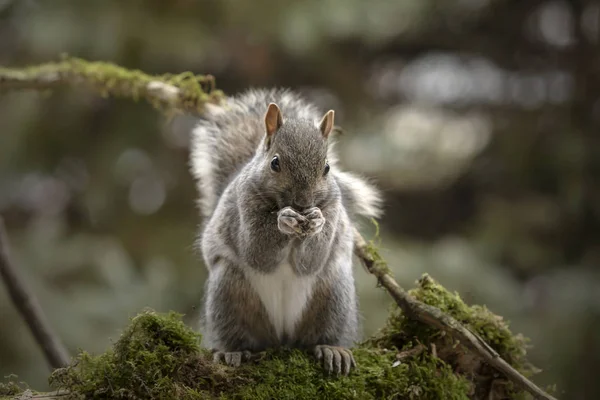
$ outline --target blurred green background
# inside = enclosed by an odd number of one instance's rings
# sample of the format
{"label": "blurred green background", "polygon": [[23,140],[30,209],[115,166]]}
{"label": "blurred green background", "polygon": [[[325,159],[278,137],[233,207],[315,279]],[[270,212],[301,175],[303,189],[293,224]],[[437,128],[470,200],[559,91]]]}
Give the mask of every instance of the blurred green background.
{"label": "blurred green background", "polygon": [[[87,0],[0,0],[0,65],[14,67],[57,60],[61,53],[92,60],[107,61],[157,74],[190,71],[215,75],[218,87],[230,95],[254,86],[286,86],[300,91],[320,105],[336,109],[336,122],[346,130],[338,145],[343,167],[373,179],[385,192],[386,216],[381,220],[383,253],[403,287],[409,287],[425,271],[472,303],[482,303],[511,321],[512,329],[532,338],[531,359],[544,370],[535,380],[542,385],[557,383],[560,399],[600,399],[600,380],[596,371],[600,359],[600,6],[597,1],[479,0],[312,0],[300,1]],[[196,189],[188,170],[188,138],[195,119],[181,116],[169,122],[146,104],[99,97],[83,89],[63,88],[52,93],[8,92],[0,93],[0,212],[8,226],[15,263],[37,295],[52,324],[71,351],[103,351],[129,319],[144,307],[183,312],[190,324],[195,323],[206,273],[193,246],[199,219],[195,204]],[[48,367],[28,330],[0,284],[0,374],[14,373],[37,389],[47,388]],[[384,322],[391,300],[357,264],[356,271],[366,334],[374,332]],[[373,232],[365,223],[365,235]]]}

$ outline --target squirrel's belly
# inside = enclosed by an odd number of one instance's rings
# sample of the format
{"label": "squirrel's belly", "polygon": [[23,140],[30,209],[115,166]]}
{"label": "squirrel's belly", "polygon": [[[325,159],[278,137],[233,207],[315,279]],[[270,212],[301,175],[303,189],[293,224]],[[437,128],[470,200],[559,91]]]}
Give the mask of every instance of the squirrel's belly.
{"label": "squirrel's belly", "polygon": [[316,276],[300,277],[295,275],[290,264],[286,262],[279,265],[277,269],[271,274],[263,274],[253,271],[246,274],[249,281],[261,300],[277,335],[281,339],[285,333],[289,337],[293,339],[296,326],[300,321],[303,311],[312,297]]}

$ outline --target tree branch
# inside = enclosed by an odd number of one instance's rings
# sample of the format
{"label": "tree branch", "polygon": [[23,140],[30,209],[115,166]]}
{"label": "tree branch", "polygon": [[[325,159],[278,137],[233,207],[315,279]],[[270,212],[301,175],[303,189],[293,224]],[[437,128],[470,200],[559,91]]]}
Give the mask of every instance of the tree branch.
{"label": "tree branch", "polygon": [[376,277],[379,282],[387,291],[405,313],[410,317],[425,324],[448,333],[498,371],[504,374],[508,379],[533,395],[536,399],[549,400],[557,400],[546,393],[517,371],[504,360],[483,339],[466,328],[453,318],[445,314],[437,308],[421,302],[408,294],[393,278],[387,266],[375,249],[366,242],[355,228],[355,252],[368,271]]}
{"label": "tree branch", "polygon": [[4,68],[0,67],[0,90],[30,89],[39,90],[51,89],[63,85],[79,86],[84,85],[96,91],[101,95],[127,98],[136,100],[142,98],[146,100],[156,108],[168,112],[184,112],[199,113],[207,103],[218,103],[224,94],[215,88],[214,78],[209,75],[195,75],[189,72],[176,75],[153,76],[137,70],[130,70],[110,63],[100,62],[91,62],[74,58],[65,58],[63,61],[19,69]]}
{"label": "tree branch", "polygon": [[24,282],[19,275],[16,268],[12,263],[10,257],[8,238],[2,218],[0,216],[0,276],[2,277],[13,303],[22,315],[39,345],[42,349],[48,362],[52,368],[58,368],[68,366],[70,357],[63,345],[50,327],[35,296],[26,286]]}
{"label": "tree branch", "polygon": [[60,391],[44,393],[38,393],[34,394],[32,390],[28,389],[19,394],[11,396],[11,400],[30,400],[34,399],[57,400],[61,400],[65,398],[71,398],[71,393],[67,391]]}

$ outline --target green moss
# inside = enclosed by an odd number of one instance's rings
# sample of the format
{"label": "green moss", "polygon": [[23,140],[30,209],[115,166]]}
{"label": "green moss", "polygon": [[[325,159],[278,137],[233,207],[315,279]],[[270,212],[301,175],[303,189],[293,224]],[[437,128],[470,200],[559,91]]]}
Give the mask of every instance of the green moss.
{"label": "green moss", "polygon": [[[206,103],[217,103],[224,97],[222,91],[216,89],[214,77],[207,75],[196,75],[190,72],[153,76],[138,70],[131,70],[106,62],[91,62],[76,58],[70,58],[65,56],[62,61],[20,69],[0,68],[0,81],[5,81],[13,84],[17,87],[36,86],[45,87],[60,83],[85,83],[105,97],[112,96],[136,99],[145,99],[158,109],[170,114],[181,110],[201,112],[203,107]],[[180,90],[176,99],[165,99],[147,87],[150,82],[160,82],[174,86]]]}
{"label": "green moss", "polygon": [[[385,327],[371,339],[370,343],[382,347],[404,349],[412,347],[412,343],[421,343],[433,351],[457,372],[468,377],[473,381],[477,380],[477,385],[482,391],[489,390],[491,383],[495,381],[494,387],[498,387],[501,392],[498,397],[507,396],[514,398],[526,395],[514,390],[510,382],[496,376],[495,372],[462,346],[458,345],[453,338],[438,330],[407,317],[395,304]],[[451,293],[432,279],[429,275],[425,274],[418,282],[418,286],[408,292],[422,302],[438,308],[443,312],[449,315],[478,335],[504,359],[527,378],[538,371],[526,358],[528,340],[519,334],[513,334],[510,330],[507,322],[490,311],[484,306],[477,305],[469,306],[460,297],[458,293]]]}
{"label": "green moss", "polygon": [[[263,353],[259,359],[235,369],[212,363],[210,354],[199,346],[200,336],[184,325],[179,315],[172,313],[162,315],[149,310],[132,319],[131,323],[111,349],[97,356],[81,353],[70,367],[55,371],[49,380],[55,389],[67,390],[80,398],[164,398],[201,399],[209,398],[230,399],[426,399],[485,399],[493,389],[499,398],[527,398],[524,393],[519,393],[478,360],[440,332],[405,317],[399,310],[394,309],[386,326],[375,336],[353,350],[358,366],[348,377],[327,376],[311,355],[298,350],[274,350]],[[425,275],[411,294],[426,303],[440,308],[485,338],[502,356],[523,373],[530,374],[534,371],[525,358],[525,339],[511,334],[506,323],[483,307],[466,305],[457,294],[451,293]]]}
{"label": "green moss", "polygon": [[22,382],[16,382],[17,376],[15,375],[11,375],[4,377],[5,382],[0,382],[0,396],[13,396],[19,394],[23,392],[28,388],[26,384]]}
{"label": "green moss", "polygon": [[85,352],[80,353],[72,365],[66,368],[56,370],[50,377],[50,385],[58,390],[65,389],[85,398],[170,398],[174,395],[179,398],[201,398],[203,389],[213,389],[218,386],[222,368],[211,363],[199,347],[199,336],[183,324],[178,314],[159,315],[151,311],[145,311],[134,318],[113,347],[104,354],[93,356]]}
{"label": "green moss", "polygon": [[380,272],[383,273],[391,274],[391,271],[387,263],[379,253],[379,250],[381,242],[380,236],[379,225],[375,219],[371,219],[371,221],[375,227],[374,239],[370,240],[366,243],[366,255],[374,262],[370,269],[382,271]]}
{"label": "green moss", "polygon": [[318,398],[337,399],[390,399],[394,398],[419,399],[466,399],[470,386],[468,382],[452,372],[448,365],[428,354],[423,354],[411,360],[395,364],[397,353],[362,346],[354,350],[354,355],[359,367],[347,377],[339,376],[326,376],[320,366],[316,364],[313,358],[297,350],[280,351],[257,364],[243,367],[238,372],[252,383],[240,386],[227,395],[231,398],[236,399],[314,399]]}
{"label": "green moss", "polygon": [[76,398],[171,398],[194,399],[212,398],[235,399],[312,399],[319,398],[342,399],[390,399],[394,398],[445,399],[466,399],[471,385],[463,378],[453,373],[449,365],[427,353],[397,363],[396,352],[362,345],[354,351],[359,367],[349,377],[327,376],[311,356],[298,350],[281,350],[268,352],[259,360],[236,369],[212,363],[210,354],[198,347],[198,335],[184,325],[177,314],[160,315],[151,311],[147,311],[134,318],[129,326],[110,350],[96,357],[82,352],[71,366],[55,371],[49,380],[54,389],[70,391]]}

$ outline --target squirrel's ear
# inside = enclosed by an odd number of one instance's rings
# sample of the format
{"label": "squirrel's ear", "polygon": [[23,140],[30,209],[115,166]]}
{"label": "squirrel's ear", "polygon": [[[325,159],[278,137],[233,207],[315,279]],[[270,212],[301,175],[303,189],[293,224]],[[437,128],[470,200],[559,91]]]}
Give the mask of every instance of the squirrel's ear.
{"label": "squirrel's ear", "polygon": [[267,111],[265,115],[265,120],[266,132],[268,137],[272,137],[276,132],[283,124],[283,120],[281,112],[278,106],[274,103],[270,103],[268,107]]}
{"label": "squirrel's ear", "polygon": [[334,125],[334,112],[333,110],[329,110],[325,115],[321,121],[319,127],[320,130],[322,134],[327,139],[332,130]]}

